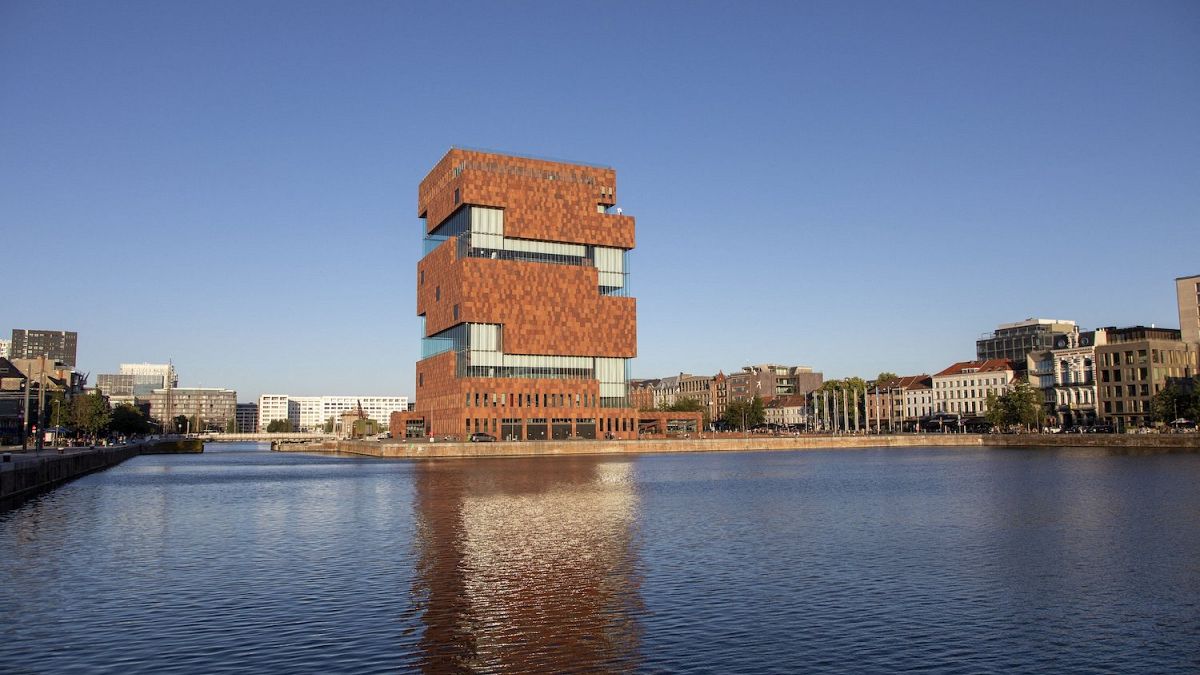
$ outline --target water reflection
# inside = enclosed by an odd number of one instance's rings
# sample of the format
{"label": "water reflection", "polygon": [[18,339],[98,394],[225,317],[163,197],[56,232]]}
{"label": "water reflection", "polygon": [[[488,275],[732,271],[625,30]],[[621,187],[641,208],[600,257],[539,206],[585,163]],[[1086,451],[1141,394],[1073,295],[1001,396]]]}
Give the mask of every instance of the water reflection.
{"label": "water reflection", "polygon": [[642,607],[635,524],[638,502],[630,461],[572,457],[549,460],[444,461],[419,464],[414,476],[418,568],[414,591],[425,632],[420,644],[423,670],[513,671],[628,670],[638,667]]}

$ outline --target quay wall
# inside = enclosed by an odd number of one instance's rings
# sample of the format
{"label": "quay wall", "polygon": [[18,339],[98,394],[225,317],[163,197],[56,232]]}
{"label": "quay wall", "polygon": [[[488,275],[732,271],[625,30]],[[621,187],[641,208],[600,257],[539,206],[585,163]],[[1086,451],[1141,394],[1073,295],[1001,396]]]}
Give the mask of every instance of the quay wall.
{"label": "quay wall", "polygon": [[15,507],[28,498],[61,484],[92,472],[110,468],[132,457],[143,454],[190,454],[203,452],[203,442],[195,439],[180,439],[176,440],[156,441],[110,447],[84,448],[65,448],[63,453],[59,454],[56,448],[47,448],[34,455],[27,453],[13,454],[8,462],[0,464],[0,511]]}
{"label": "quay wall", "polygon": [[1200,452],[1200,434],[1162,435],[1049,435],[910,434],[897,435],[766,437],[703,439],[673,439],[626,441],[562,441],[471,443],[459,442],[426,443],[422,442],[329,441],[303,444],[279,444],[272,449],[285,452],[332,452],[386,458],[445,458],[572,455],[580,454],[613,455],[691,452],[729,452],[911,447],[947,447],[970,448],[997,447],[1111,447],[1139,449],[1149,452]]}

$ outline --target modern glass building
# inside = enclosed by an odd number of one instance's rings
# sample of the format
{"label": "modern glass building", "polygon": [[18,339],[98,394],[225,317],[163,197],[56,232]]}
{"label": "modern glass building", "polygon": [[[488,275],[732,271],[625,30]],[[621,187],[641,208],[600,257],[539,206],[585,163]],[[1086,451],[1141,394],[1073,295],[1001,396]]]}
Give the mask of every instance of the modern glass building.
{"label": "modern glass building", "polygon": [[401,429],[461,439],[480,431],[503,439],[636,438],[637,414],[628,399],[629,362],[636,354],[636,303],[628,293],[628,253],[634,246],[634,219],[615,209],[615,171],[610,168],[453,148],[441,160],[418,187],[418,214],[425,224],[425,254],[417,269],[417,312],[423,321],[423,348],[417,371],[415,411],[399,414]]}

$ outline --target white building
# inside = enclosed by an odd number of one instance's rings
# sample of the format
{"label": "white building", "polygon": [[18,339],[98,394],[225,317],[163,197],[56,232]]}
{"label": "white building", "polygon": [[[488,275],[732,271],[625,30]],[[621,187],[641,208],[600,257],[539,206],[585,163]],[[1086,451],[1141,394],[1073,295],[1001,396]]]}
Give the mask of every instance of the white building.
{"label": "white building", "polygon": [[259,430],[265,431],[270,422],[277,419],[288,419],[294,430],[306,432],[322,431],[331,419],[336,429],[344,412],[357,411],[360,405],[365,416],[386,426],[390,420],[391,413],[406,411],[408,407],[408,396],[297,396],[270,394],[261,396],[259,402]]}
{"label": "white building", "polygon": [[11,352],[11,339],[0,339],[0,358],[10,358]]}
{"label": "white building", "polygon": [[[292,414],[290,410],[290,401],[287,395],[264,394],[260,396],[258,407],[258,428],[260,432],[266,432],[271,422],[278,420],[293,420]],[[293,428],[298,427],[298,406],[297,404],[295,421],[293,423]]]}
{"label": "white building", "polygon": [[779,426],[796,426],[808,424],[806,396],[802,395],[791,395],[774,398],[764,406],[765,422]]}
{"label": "white building", "polygon": [[935,412],[944,413],[957,413],[965,417],[983,416],[986,412],[986,400],[989,393],[1000,395],[1006,391],[1013,381],[1015,374],[1010,362],[1004,359],[991,359],[984,361],[973,361],[957,363],[933,376],[933,392]]}
{"label": "white building", "polygon": [[1031,352],[1027,358],[1027,366],[1030,382],[1042,390],[1044,405],[1051,418],[1061,425],[1090,425],[1095,423],[1097,418],[1097,389],[1094,360],[1096,347],[1108,344],[1107,329],[1101,328],[1094,331],[1081,332],[1055,340],[1055,349]]}

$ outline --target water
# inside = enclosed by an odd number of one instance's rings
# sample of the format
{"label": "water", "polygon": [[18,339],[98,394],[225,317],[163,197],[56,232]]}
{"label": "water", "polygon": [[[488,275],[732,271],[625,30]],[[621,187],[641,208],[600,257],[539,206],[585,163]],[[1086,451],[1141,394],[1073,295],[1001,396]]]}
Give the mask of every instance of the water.
{"label": "water", "polygon": [[0,672],[158,673],[475,671],[802,672],[1200,672],[1200,455],[1127,456],[1098,450],[902,450],[666,455],[413,462],[269,453],[253,446],[210,445],[204,455],[146,456],[80,479],[0,516]]}

